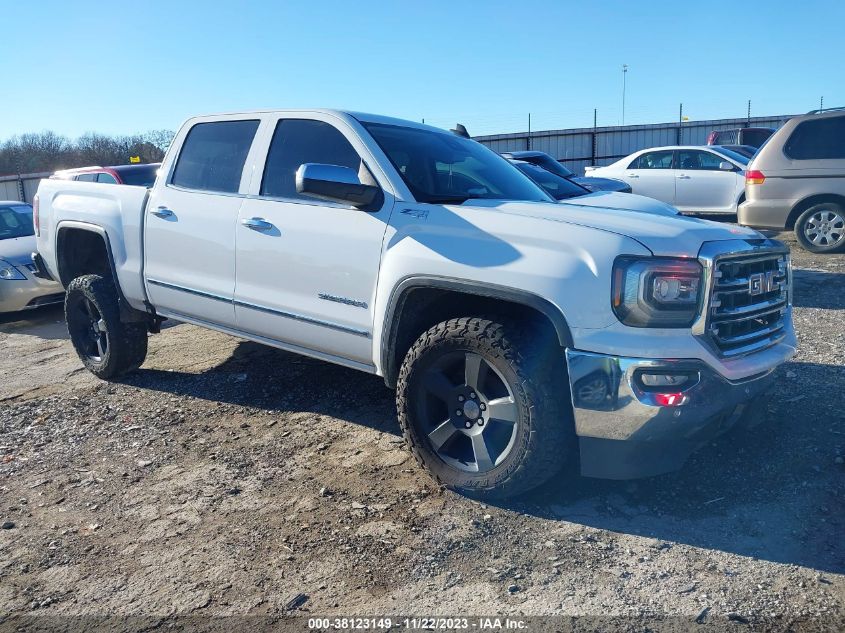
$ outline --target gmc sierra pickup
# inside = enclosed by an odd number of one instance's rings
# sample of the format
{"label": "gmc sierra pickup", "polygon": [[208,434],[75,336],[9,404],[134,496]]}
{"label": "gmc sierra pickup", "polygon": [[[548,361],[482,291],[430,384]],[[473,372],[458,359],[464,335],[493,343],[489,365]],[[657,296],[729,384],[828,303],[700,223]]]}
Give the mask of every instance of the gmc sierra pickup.
{"label": "gmc sierra pickup", "polygon": [[97,376],[110,380],[142,365],[148,338],[167,317],[376,374],[395,390],[399,421],[412,453],[443,485],[483,498],[518,494],[553,478],[568,463],[579,463],[583,475],[618,478],[648,476],[678,468],[698,445],[736,423],[752,420],[776,367],[794,354],[788,249],[750,229],[689,218],[616,209],[609,193],[598,206],[588,195],[561,206],[505,159],[476,142],[425,125],[361,113],[313,110],[252,112],[190,118],[177,134],[152,189],[43,179],[36,198],[37,270],[65,286],[67,328],[82,362]]}

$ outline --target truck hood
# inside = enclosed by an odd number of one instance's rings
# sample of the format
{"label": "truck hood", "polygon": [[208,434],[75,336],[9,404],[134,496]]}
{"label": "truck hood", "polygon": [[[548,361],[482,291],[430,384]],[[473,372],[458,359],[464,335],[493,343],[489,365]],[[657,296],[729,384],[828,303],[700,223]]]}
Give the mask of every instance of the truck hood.
{"label": "truck hood", "polygon": [[667,216],[679,216],[679,211],[670,205],[655,199],[635,194],[622,193],[610,191],[601,191],[569,199],[560,200],[559,204],[579,206],[596,207],[604,209],[624,210],[648,213]]}
{"label": "truck hood", "polygon": [[461,208],[487,209],[494,212],[583,226],[628,237],[637,241],[658,256],[696,256],[704,242],[735,239],[763,239],[762,235],[755,230],[735,225],[679,215],[666,215],[655,213],[634,212],[630,209],[607,206],[594,201],[593,196],[619,196],[630,198],[632,194],[619,194],[598,192],[592,195],[565,201],[565,204],[487,200],[475,199],[464,203]]}
{"label": "truck hood", "polygon": [[36,240],[34,236],[26,236],[22,237],[0,240],[0,259],[4,260],[17,267],[28,264],[32,262],[31,254],[36,251]]}

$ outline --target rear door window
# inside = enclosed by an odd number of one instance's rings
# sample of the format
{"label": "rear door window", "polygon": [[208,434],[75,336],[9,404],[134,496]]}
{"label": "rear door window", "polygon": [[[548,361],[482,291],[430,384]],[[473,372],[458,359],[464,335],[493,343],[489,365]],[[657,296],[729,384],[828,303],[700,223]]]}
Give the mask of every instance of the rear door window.
{"label": "rear door window", "polygon": [[784,147],[784,153],[790,158],[796,160],[831,159],[845,159],[845,116],[831,118],[824,118],[807,120],[799,124],[791,134]]}
{"label": "rear door window", "polygon": [[673,152],[669,150],[663,151],[647,152],[641,155],[630,164],[629,169],[672,169]]}
{"label": "rear door window", "polygon": [[110,184],[117,184],[117,180],[110,174],[104,172],[97,175],[97,182],[101,183]]}
{"label": "rear door window", "polygon": [[80,174],[74,178],[78,181],[91,182],[95,182],[97,178],[97,173],[83,173],[85,174]]}
{"label": "rear door window", "polygon": [[678,152],[679,160],[679,169],[688,170],[719,170],[719,164],[725,160],[723,158],[710,152],[695,150],[681,150]]}
{"label": "rear door window", "polygon": [[195,190],[224,193],[238,193],[246,159],[259,124],[259,120],[240,120],[199,123],[193,126],[185,139],[170,182],[176,186]]}

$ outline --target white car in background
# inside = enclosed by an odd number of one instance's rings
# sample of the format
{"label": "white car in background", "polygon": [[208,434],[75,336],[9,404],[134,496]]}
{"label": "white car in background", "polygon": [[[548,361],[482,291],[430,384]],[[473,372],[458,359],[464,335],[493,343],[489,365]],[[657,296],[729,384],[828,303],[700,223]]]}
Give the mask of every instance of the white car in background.
{"label": "white car in background", "polygon": [[657,199],[673,206],[685,213],[735,214],[739,203],[744,200],[745,172],[749,158],[730,150],[708,146],[671,146],[646,149],[636,152],[605,167],[585,167],[586,175],[619,179],[631,185],[633,193]]}

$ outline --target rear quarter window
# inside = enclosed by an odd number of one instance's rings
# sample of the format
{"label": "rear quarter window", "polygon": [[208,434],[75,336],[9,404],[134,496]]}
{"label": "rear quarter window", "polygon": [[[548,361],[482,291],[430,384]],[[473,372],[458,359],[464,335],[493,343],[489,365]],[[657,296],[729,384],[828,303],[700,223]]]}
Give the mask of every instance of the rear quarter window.
{"label": "rear quarter window", "polygon": [[202,123],[195,124],[186,137],[181,150],[170,182],[174,185],[195,190],[224,193],[234,193],[238,192],[246,158],[259,124],[259,120],[240,120]]}
{"label": "rear quarter window", "polygon": [[845,159],[845,116],[840,117],[806,120],[797,125],[784,145],[784,152],[788,158],[795,160]]}

